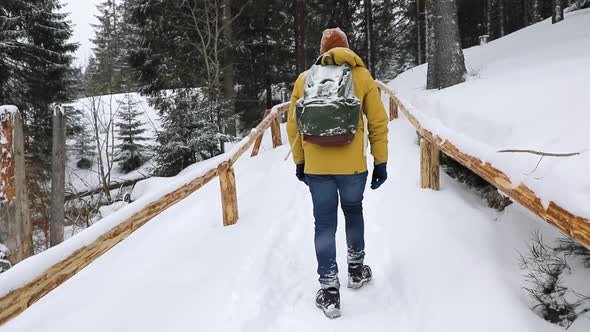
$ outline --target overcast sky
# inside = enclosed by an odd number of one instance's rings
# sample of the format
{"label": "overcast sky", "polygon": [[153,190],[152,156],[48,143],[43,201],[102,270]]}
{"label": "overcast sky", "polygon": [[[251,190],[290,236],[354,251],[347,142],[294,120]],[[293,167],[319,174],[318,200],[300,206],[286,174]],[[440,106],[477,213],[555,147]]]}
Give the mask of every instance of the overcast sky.
{"label": "overcast sky", "polygon": [[94,37],[93,29],[89,24],[95,24],[97,21],[94,15],[96,11],[96,5],[100,0],[61,0],[61,2],[65,4],[64,11],[70,13],[70,20],[72,21],[74,32],[72,39],[72,41],[81,44],[76,54],[77,59],[76,64],[85,66],[92,52],[93,43],[89,40]]}

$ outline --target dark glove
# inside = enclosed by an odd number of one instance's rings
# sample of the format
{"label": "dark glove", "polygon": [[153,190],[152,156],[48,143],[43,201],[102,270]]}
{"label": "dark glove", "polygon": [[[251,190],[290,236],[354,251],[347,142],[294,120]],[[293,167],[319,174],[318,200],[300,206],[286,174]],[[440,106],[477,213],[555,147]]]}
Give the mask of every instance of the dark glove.
{"label": "dark glove", "polygon": [[372,176],[371,187],[374,190],[380,187],[387,179],[387,163],[381,163],[383,164],[375,165],[374,167]]}
{"label": "dark glove", "polygon": [[301,163],[296,165],[296,177],[299,179],[297,180],[304,182],[307,186],[307,180],[306,182],[304,171],[305,167],[305,163]]}

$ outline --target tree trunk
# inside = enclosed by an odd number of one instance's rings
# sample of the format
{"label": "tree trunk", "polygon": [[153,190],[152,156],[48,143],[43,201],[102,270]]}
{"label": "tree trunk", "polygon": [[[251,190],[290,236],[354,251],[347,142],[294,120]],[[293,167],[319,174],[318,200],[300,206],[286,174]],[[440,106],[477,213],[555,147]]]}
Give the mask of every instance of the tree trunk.
{"label": "tree trunk", "polygon": [[505,35],[505,27],[506,21],[505,14],[506,16],[505,9],[505,5],[504,0],[498,0],[498,13],[499,23],[498,21],[499,29],[499,37],[504,37]]}
{"label": "tree trunk", "polygon": [[367,67],[373,76],[375,76],[374,59],[373,31],[372,6],[372,0],[364,0],[365,27],[366,31],[367,60]]}
{"label": "tree trunk", "polygon": [[523,20],[524,25],[525,27],[529,25],[529,11],[530,13],[529,6],[529,1],[531,0],[522,0]]}
{"label": "tree trunk", "polygon": [[532,1],[531,16],[531,24],[534,24],[539,22],[543,19],[542,14],[542,5],[541,0],[531,0]]}
{"label": "tree trunk", "polygon": [[431,43],[433,38],[432,34],[431,15],[431,0],[424,0],[424,37],[425,53],[424,57],[426,62],[430,63],[433,59],[432,58],[432,50]]}
{"label": "tree trunk", "polygon": [[563,20],[564,16],[564,10],[563,5],[561,0],[552,0],[552,23],[554,24],[559,22]]}
{"label": "tree trunk", "polygon": [[296,70],[298,75],[306,70],[305,59],[305,47],[304,49],[305,41],[305,21],[304,23],[305,15],[305,0],[295,0],[295,9],[294,13],[295,25],[296,61]]}
{"label": "tree trunk", "polygon": [[415,23],[416,27],[417,45],[417,64],[419,65],[423,63],[422,56],[423,56],[422,43],[423,38],[422,37],[422,30],[421,26],[422,26],[421,22],[420,13],[420,0],[416,0],[416,10]]}
{"label": "tree trunk", "polygon": [[[234,75],[233,46],[232,12],[231,7],[231,0],[224,0],[223,21],[225,47],[224,48],[224,98],[226,102],[226,107],[228,107],[232,116],[235,114],[235,92],[234,88],[235,84]],[[226,133],[235,136],[237,132],[238,122],[236,118],[233,125],[231,121],[227,126]]]}
{"label": "tree trunk", "polygon": [[51,212],[50,235],[50,246],[52,247],[61,243],[64,239],[64,211],[65,189],[65,144],[66,132],[65,115],[63,109],[59,108],[54,112],[53,119],[53,138],[52,161],[52,175],[51,198]]}
{"label": "tree trunk", "polygon": [[486,33],[488,36],[488,41],[495,39],[494,32],[494,23],[496,19],[496,1],[494,0],[487,0],[486,21]]}
{"label": "tree trunk", "polygon": [[465,81],[464,76],[466,72],[463,53],[461,45],[458,24],[456,0],[440,0],[432,2],[429,18],[432,27],[431,38],[431,51],[428,68],[427,89],[442,89]]}
{"label": "tree trunk", "polygon": [[9,110],[5,108],[0,108],[0,137],[4,138],[0,142],[0,166],[3,171],[0,175],[0,242],[7,246],[10,251],[8,259],[12,265],[17,263],[28,257],[33,255],[32,226],[30,219],[25,170],[23,122],[20,113],[15,110]]}

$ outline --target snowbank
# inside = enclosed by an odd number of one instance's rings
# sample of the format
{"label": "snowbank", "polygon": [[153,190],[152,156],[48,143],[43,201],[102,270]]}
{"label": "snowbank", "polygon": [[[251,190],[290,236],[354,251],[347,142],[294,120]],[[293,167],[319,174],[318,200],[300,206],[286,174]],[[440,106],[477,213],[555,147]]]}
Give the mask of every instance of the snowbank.
{"label": "snowbank", "polygon": [[[590,178],[586,175],[590,166],[590,144],[587,133],[590,116],[587,97],[590,68],[590,9],[569,13],[563,22],[553,25],[550,19],[485,45],[465,50],[466,63],[469,73],[467,82],[441,91],[425,91],[427,66],[416,67],[402,74],[390,83],[392,87],[425,128],[454,143],[460,150],[490,163],[510,177],[514,185],[523,183],[537,193],[546,205],[551,200],[575,214],[590,219]],[[524,153],[497,153],[504,149],[523,149],[554,153],[579,152],[576,157],[541,157]]]}

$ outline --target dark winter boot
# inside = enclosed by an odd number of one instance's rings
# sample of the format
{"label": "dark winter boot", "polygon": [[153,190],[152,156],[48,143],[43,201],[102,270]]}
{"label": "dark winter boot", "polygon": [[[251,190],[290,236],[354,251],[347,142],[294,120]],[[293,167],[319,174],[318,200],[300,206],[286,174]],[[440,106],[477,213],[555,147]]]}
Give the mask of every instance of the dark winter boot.
{"label": "dark winter boot", "polygon": [[325,289],[321,289],[317,292],[316,299],[316,306],[321,309],[328,318],[335,318],[340,317],[340,299],[339,290],[336,288],[329,288]]}
{"label": "dark winter boot", "polygon": [[364,283],[370,281],[372,277],[372,273],[370,267],[366,265],[358,264],[349,264],[348,271],[349,272],[348,279],[348,288],[358,289],[362,287]]}

